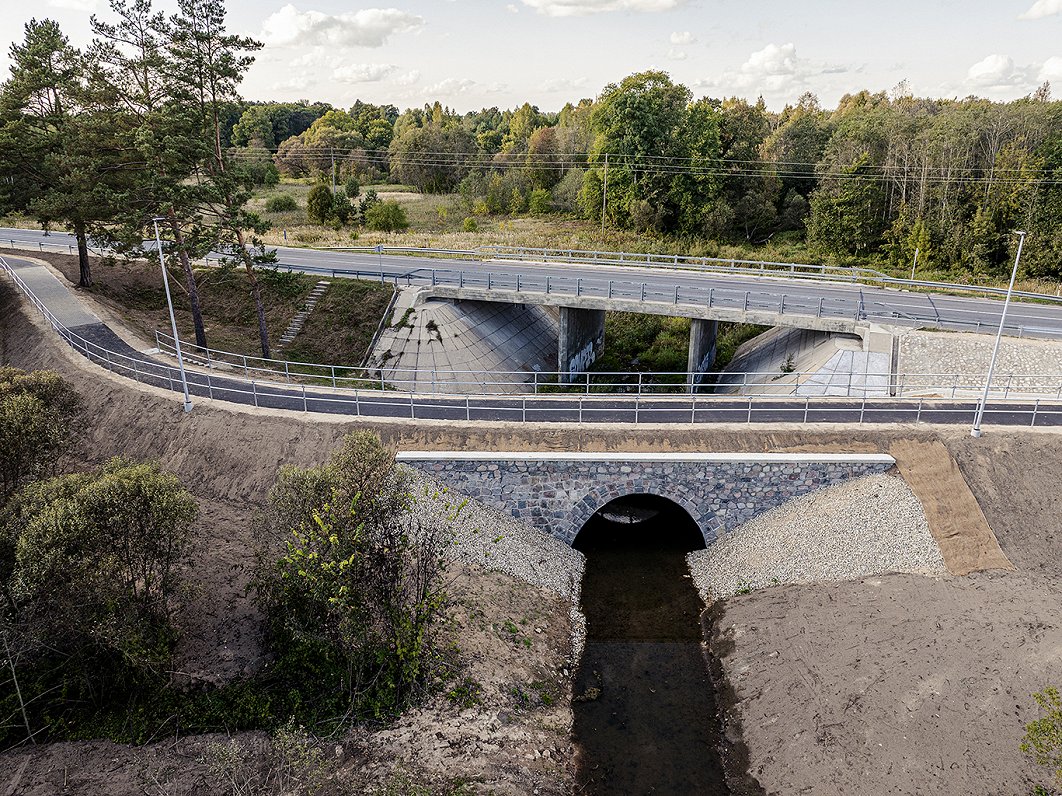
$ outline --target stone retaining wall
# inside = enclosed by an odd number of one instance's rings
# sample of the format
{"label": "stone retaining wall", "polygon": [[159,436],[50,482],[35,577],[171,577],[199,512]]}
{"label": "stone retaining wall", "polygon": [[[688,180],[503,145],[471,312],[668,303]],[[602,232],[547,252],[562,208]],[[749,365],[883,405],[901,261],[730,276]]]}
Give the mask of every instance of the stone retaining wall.
{"label": "stone retaining wall", "polygon": [[430,474],[442,483],[471,498],[502,509],[570,544],[592,514],[612,500],[632,494],[652,494],[665,497],[682,506],[699,525],[707,544],[759,514],[790,499],[855,477],[884,472],[894,466],[891,457],[879,455],[824,455],[800,454],[752,456],[742,454],[518,454],[406,453],[398,455],[399,460]]}

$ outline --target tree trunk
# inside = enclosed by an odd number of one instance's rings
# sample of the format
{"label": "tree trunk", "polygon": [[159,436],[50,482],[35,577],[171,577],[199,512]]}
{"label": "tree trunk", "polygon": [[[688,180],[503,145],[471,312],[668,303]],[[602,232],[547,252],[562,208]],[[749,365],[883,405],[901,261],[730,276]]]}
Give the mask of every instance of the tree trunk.
{"label": "tree trunk", "polygon": [[207,342],[199,298],[197,285],[191,263],[184,242],[180,226],[175,217],[171,215],[170,223],[178,253],[185,276],[195,331],[196,346],[205,350],[207,346]]}
{"label": "tree trunk", "polygon": [[92,279],[87,242],[87,236],[84,222],[80,222],[75,225],[75,234],[78,248],[79,270],[79,286],[85,288],[92,287]]}
{"label": "tree trunk", "polygon": [[236,230],[237,240],[246,271],[252,286],[252,294],[254,298],[259,327],[262,354],[264,358],[270,358],[270,347],[269,338],[260,286],[254,271],[254,264],[247,250],[245,238],[242,230]]}
{"label": "tree trunk", "polygon": [[265,316],[264,305],[262,299],[260,285],[256,277],[253,273],[252,267],[248,265],[248,269],[252,283],[252,292],[255,300],[260,336],[263,357],[268,359],[271,355],[269,339]]}

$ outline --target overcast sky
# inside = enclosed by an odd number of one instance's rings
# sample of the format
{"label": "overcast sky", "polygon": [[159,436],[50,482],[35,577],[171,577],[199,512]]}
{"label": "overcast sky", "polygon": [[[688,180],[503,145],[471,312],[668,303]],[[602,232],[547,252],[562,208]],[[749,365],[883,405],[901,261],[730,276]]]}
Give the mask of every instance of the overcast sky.
{"label": "overcast sky", "polygon": [[[830,108],[846,91],[889,90],[905,79],[916,95],[962,97],[971,94],[1006,100],[1027,95],[1046,79],[1056,87],[1055,98],[1062,98],[1062,0],[893,0],[888,3],[859,0],[385,0],[366,3],[334,0],[229,0],[229,30],[253,36],[266,43],[242,88],[245,97],[257,100],[321,99],[343,107],[358,99],[407,107],[438,99],[461,111],[493,106],[513,107],[527,100],[545,110],[558,110],[567,101],[596,96],[603,86],[639,70],[663,69],[698,95],[762,97],[776,110],[810,89]],[[55,18],[77,46],[87,43],[92,12],[108,18],[107,0],[0,0],[0,40],[5,41],[3,69],[7,70],[6,43],[22,39],[23,24],[32,16]],[[158,7],[171,11],[176,0],[156,0]]]}

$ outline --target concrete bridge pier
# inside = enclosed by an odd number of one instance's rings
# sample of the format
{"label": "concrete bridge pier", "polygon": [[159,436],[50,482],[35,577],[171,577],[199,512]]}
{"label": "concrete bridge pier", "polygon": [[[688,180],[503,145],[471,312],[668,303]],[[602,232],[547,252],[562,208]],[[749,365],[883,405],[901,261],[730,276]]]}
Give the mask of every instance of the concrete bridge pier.
{"label": "concrete bridge pier", "polygon": [[703,379],[703,374],[711,369],[715,361],[717,350],[717,343],[718,321],[693,318],[691,324],[687,371],[689,375],[689,384],[691,391],[695,391]]}
{"label": "concrete bridge pier", "polygon": [[558,369],[562,383],[572,383],[576,374],[586,371],[601,353],[604,345],[605,310],[575,308],[561,306],[559,320],[558,351]]}

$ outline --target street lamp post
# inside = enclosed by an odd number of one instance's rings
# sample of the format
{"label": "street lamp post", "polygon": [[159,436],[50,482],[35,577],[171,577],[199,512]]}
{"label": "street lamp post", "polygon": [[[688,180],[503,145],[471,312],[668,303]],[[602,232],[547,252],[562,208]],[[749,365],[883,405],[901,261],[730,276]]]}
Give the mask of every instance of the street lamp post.
{"label": "street lamp post", "polygon": [[971,436],[977,438],[982,436],[981,426],[997,361],[998,354],[1015,282],[1024,242],[1027,233],[1019,230],[1016,234],[1020,236],[1018,248],[1005,300],[990,362],[984,391],[975,414]]}
{"label": "street lamp post", "polygon": [[166,219],[153,218],[154,230],[164,285],[176,354],[184,396],[184,413],[191,413],[193,406],[189,391],[175,318],[161,242],[158,221]]}

